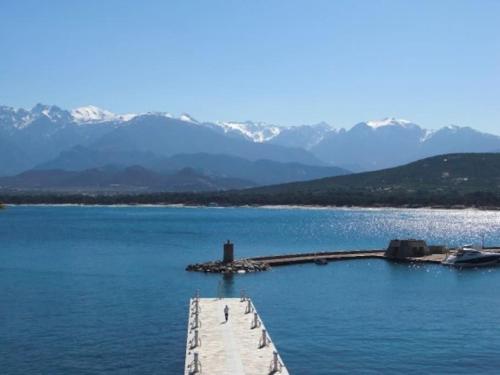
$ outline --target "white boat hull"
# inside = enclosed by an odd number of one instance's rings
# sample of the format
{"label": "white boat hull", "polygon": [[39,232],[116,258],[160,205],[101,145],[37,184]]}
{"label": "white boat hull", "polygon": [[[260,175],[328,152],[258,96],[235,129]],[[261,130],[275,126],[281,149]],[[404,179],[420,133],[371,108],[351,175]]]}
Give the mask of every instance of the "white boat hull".
{"label": "white boat hull", "polygon": [[451,255],[444,260],[442,264],[455,267],[464,268],[479,267],[488,266],[492,266],[500,263],[500,254],[487,252],[475,251],[473,252],[467,251],[461,254]]}

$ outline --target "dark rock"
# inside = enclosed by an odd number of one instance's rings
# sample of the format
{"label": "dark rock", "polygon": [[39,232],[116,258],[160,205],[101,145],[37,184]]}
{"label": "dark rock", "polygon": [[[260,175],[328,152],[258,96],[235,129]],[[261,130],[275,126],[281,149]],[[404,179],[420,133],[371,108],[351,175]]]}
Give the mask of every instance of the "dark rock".
{"label": "dark rock", "polygon": [[238,273],[239,271],[250,272],[258,272],[267,270],[270,266],[265,263],[246,259],[226,263],[220,262],[208,262],[200,264],[195,264],[189,265],[185,268],[188,271],[229,274]]}

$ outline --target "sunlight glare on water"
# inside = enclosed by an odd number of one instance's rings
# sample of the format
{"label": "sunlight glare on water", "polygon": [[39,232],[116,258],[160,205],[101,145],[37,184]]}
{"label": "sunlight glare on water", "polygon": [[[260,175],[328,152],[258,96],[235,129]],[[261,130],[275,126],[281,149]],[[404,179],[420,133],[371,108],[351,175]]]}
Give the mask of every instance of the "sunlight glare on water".
{"label": "sunlight glare on water", "polygon": [[500,292],[493,286],[500,284],[500,269],[492,268],[460,271],[436,265],[393,264],[382,260],[332,262],[326,266],[302,265],[277,268],[265,273],[227,276],[185,272],[187,264],[220,258],[222,243],[228,238],[234,242],[237,257],[323,250],[385,248],[391,238],[425,238],[429,243],[453,246],[480,241],[484,234],[486,245],[500,245],[500,212],[471,210],[331,209],[117,207],[20,207],[9,207],[0,213],[0,283],[2,290],[0,297],[0,369],[7,374],[41,373],[54,374],[105,374],[181,373],[183,369],[188,300],[199,287],[203,296],[215,296],[219,285],[226,296],[238,296],[243,288],[251,296],[287,366],[293,374],[410,373],[498,373],[500,345]]}

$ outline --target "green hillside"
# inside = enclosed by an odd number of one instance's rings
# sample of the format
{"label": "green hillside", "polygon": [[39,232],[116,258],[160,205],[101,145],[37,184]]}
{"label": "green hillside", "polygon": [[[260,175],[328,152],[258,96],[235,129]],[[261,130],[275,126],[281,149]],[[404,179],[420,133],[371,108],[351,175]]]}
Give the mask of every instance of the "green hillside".
{"label": "green hillside", "polygon": [[419,190],[434,191],[438,192],[453,190],[462,192],[481,191],[493,191],[498,192],[500,188],[500,153],[479,153],[475,154],[451,154],[432,157],[424,159],[405,165],[393,168],[370,172],[333,177],[298,183],[285,184],[253,189],[252,191],[261,193],[308,192],[316,194],[322,194],[337,190],[351,189],[375,192],[383,191],[394,192],[413,192]]}
{"label": "green hillside", "polygon": [[458,206],[500,208],[500,153],[477,153],[475,154],[450,154],[428,158],[399,167],[377,171],[319,179],[310,181],[269,186],[243,190],[236,190],[221,192],[132,194],[85,195],[51,194],[20,194],[13,192],[0,196],[0,200],[9,203],[70,203],[93,204],[131,204],[142,203],[153,204],[230,205],[318,205],[375,207],[380,206],[396,206],[415,207],[428,206],[449,207]]}
{"label": "green hillside", "polygon": [[496,205],[500,194],[500,153],[470,153],[468,154],[449,154],[428,158],[402,166],[383,170],[321,179],[311,181],[278,185],[252,189],[240,192],[241,198],[256,203],[272,202],[278,204],[300,204],[369,205],[408,204],[425,205],[429,204],[438,205],[462,204],[467,205]]}

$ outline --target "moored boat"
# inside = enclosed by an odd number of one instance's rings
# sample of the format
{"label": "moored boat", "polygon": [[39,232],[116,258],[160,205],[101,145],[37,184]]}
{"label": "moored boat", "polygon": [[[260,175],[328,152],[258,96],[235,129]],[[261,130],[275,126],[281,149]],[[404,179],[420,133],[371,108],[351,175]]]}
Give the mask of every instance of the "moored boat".
{"label": "moored boat", "polygon": [[500,262],[500,254],[496,253],[473,248],[472,245],[466,245],[461,248],[454,253],[450,254],[443,260],[442,264],[458,267],[470,267],[489,266],[494,265]]}

